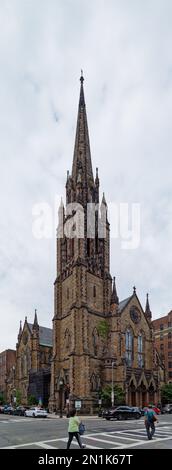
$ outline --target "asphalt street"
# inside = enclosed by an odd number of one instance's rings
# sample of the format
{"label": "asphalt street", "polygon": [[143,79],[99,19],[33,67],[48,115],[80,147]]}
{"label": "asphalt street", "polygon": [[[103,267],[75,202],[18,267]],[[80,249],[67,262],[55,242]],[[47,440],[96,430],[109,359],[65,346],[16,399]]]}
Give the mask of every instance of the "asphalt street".
{"label": "asphalt street", "polygon": [[[156,426],[156,432],[152,441],[148,441],[145,430],[143,417],[139,420],[115,421],[107,421],[102,418],[94,417],[85,417],[83,421],[86,427],[86,432],[82,437],[82,441],[88,449],[128,449],[133,448],[140,449],[144,448],[151,449],[172,449],[172,415],[168,415],[159,416],[159,422]],[[63,419],[50,415],[47,419],[39,418],[30,418],[4,415],[0,413],[0,448],[25,449],[66,449],[68,420],[65,416]],[[76,448],[79,446],[74,438],[71,448]]]}

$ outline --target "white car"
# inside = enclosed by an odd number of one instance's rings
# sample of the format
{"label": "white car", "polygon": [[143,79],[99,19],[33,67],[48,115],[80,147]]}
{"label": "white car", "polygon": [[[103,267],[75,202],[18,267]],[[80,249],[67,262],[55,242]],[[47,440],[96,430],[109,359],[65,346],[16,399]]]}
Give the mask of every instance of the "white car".
{"label": "white car", "polygon": [[30,409],[25,411],[25,416],[28,417],[42,417],[46,418],[47,416],[47,411],[38,407],[31,407]]}

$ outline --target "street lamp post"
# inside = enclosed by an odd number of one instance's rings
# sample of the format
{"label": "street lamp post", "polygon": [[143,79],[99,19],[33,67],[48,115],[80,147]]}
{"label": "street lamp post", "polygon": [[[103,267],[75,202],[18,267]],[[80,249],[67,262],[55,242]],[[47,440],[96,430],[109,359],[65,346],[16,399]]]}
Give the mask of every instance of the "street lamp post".
{"label": "street lamp post", "polygon": [[63,380],[64,379],[60,378],[59,385],[59,400],[60,398],[59,402],[60,400],[59,406],[60,404],[60,418],[63,418]]}
{"label": "street lamp post", "polygon": [[114,405],[114,381],[113,372],[113,368],[115,364],[114,360],[113,362],[112,360],[112,384],[111,399],[112,408]]}

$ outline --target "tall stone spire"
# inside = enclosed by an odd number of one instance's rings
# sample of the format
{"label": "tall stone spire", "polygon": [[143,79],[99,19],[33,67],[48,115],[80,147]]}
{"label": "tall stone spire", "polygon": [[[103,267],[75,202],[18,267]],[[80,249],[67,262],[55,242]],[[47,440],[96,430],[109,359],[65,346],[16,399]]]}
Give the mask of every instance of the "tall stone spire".
{"label": "tall stone spire", "polygon": [[33,326],[34,328],[38,328],[39,327],[38,322],[37,314],[37,310],[35,308],[35,313]]}
{"label": "tall stone spire", "polygon": [[149,297],[148,299],[149,296],[147,292],[146,306],[145,309],[145,314],[147,318],[151,320],[152,316],[152,311],[151,313],[149,302]]}
{"label": "tall stone spire", "polygon": [[86,187],[87,186],[94,186],[94,183],[92,167],[90,146],[88,128],[85,102],[83,82],[84,82],[83,72],[81,70],[81,75],[80,80],[81,84],[80,89],[80,93],[78,111],[77,124],[75,141],[73,161],[72,170],[72,179],[75,186],[78,182],[82,184]]}
{"label": "tall stone spire", "polygon": [[117,295],[116,285],[115,278],[114,276],[113,281],[113,286],[111,300],[111,305],[113,304],[117,304],[118,306],[119,302],[119,299]]}

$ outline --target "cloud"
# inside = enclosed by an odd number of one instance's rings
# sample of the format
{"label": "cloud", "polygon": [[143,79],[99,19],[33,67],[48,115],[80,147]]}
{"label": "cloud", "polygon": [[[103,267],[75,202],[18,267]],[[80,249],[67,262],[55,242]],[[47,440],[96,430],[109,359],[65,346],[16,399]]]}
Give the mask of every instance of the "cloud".
{"label": "cloud", "polygon": [[134,284],[144,305],[146,291],[150,292],[151,309],[156,317],[171,310],[171,241],[172,237],[171,170],[172,74],[171,41],[172,4],[170,0],[164,3],[159,0],[141,2],[122,0],[96,0],[89,2],[76,0],[26,1],[15,0],[11,1],[1,1],[0,12],[0,57],[1,61],[0,94],[1,111],[0,116],[0,183],[1,187],[0,210],[0,300],[1,322],[0,349],[15,347],[17,331],[20,321],[26,314],[31,322],[37,307],[39,322],[50,327],[53,313],[53,283],[56,274],[55,251],[55,240],[36,241],[32,235],[32,208],[35,203],[47,201],[55,215],[54,200],[56,194],[64,195],[67,169],[71,169],[72,162],[78,100],[80,68],[84,68],[85,90],[92,153],[93,167],[98,166],[101,188],[109,202],[137,202],[141,204],[141,243],[139,249],[131,251],[121,250],[119,241],[112,241],[111,252],[111,273],[116,274],[119,294],[121,299],[129,295]]}

